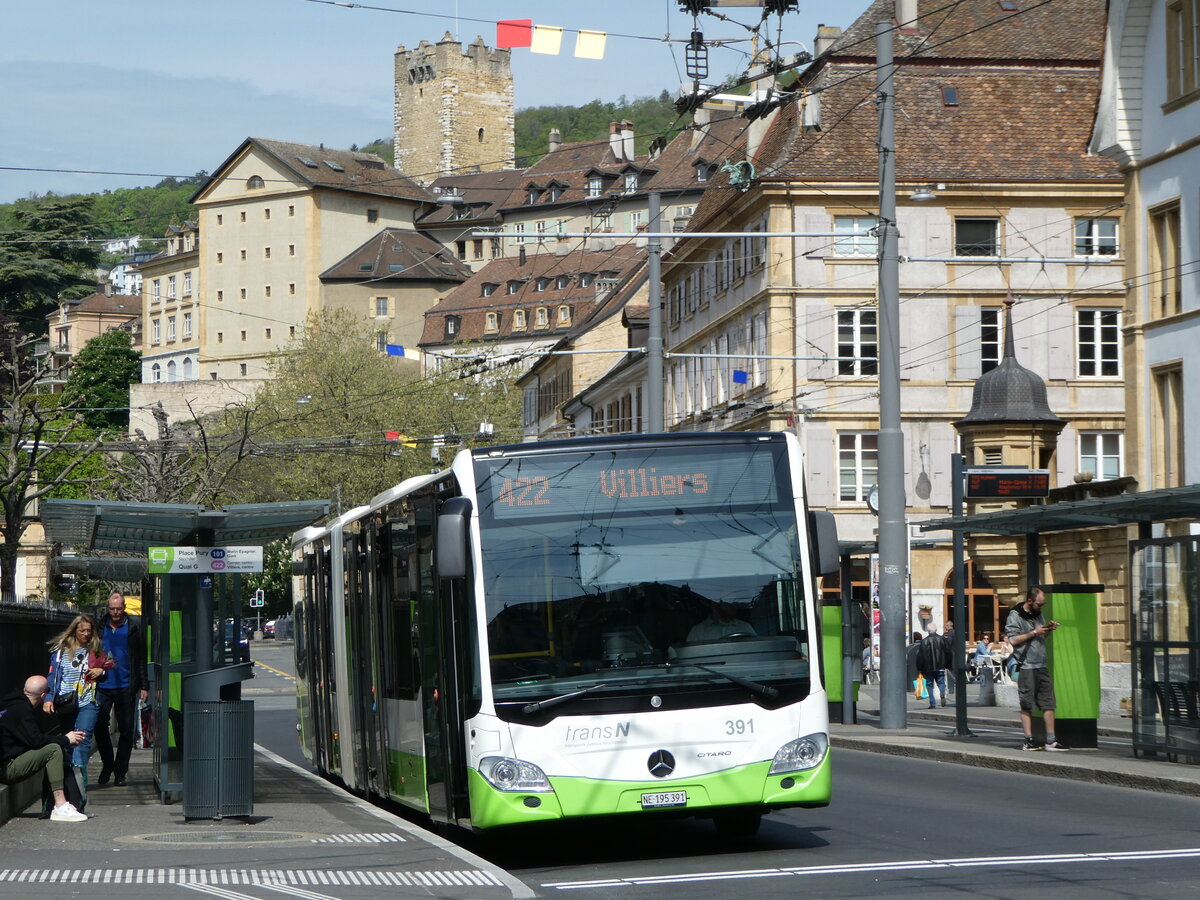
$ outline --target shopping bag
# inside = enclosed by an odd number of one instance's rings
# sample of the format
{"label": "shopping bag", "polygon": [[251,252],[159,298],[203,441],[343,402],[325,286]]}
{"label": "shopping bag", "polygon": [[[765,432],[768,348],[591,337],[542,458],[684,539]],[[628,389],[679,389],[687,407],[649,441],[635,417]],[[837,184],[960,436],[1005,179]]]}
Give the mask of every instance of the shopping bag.
{"label": "shopping bag", "polygon": [[155,735],[153,709],[149,702],[139,698],[135,720],[136,733],[135,738],[135,746],[139,748],[150,748],[154,746]]}
{"label": "shopping bag", "polygon": [[919,676],[914,682],[914,699],[925,699],[928,695],[926,684],[923,676]]}

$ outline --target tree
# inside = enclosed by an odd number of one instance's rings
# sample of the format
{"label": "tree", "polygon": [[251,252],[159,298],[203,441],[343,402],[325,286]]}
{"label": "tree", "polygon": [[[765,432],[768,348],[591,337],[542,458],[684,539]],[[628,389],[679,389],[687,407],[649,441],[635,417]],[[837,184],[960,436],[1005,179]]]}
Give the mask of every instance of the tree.
{"label": "tree", "polygon": [[63,389],[63,400],[83,409],[85,424],[97,429],[127,429],[129,422],[129,407],[130,385],[139,379],[140,355],[132,349],[130,334],[122,330],[112,330],[91,339],[72,360],[69,374]]}
{"label": "tree", "polygon": [[14,318],[20,318],[29,330],[40,332],[45,326],[44,318],[59,298],[83,297],[95,287],[93,270],[99,259],[99,253],[89,240],[97,236],[98,230],[92,219],[92,199],[88,197],[64,198],[50,196],[37,200],[18,203],[12,212],[15,228],[5,231],[0,246],[0,308]]}
{"label": "tree", "polygon": [[30,358],[30,351],[36,339],[24,334],[9,321],[0,323],[0,462],[0,512],[4,516],[0,526],[0,601],[15,601],[15,574],[21,541],[29,525],[37,518],[32,511],[35,502],[70,481],[79,467],[100,444],[95,440],[71,448],[70,456],[51,473],[47,464],[54,455],[61,456],[72,442],[71,429],[80,424],[81,418],[69,404],[45,403],[35,392],[39,375]]}
{"label": "tree", "polygon": [[237,495],[258,502],[306,499],[330,499],[338,510],[348,509],[407,478],[441,467],[433,452],[449,454],[461,444],[478,440],[479,424],[488,420],[498,432],[514,435],[519,424],[519,395],[504,382],[512,374],[503,366],[481,366],[473,359],[470,369],[452,369],[419,377],[376,349],[371,331],[365,322],[345,310],[328,312],[310,321],[302,339],[273,361],[272,376],[256,396],[247,429],[252,436],[252,458],[236,472]]}

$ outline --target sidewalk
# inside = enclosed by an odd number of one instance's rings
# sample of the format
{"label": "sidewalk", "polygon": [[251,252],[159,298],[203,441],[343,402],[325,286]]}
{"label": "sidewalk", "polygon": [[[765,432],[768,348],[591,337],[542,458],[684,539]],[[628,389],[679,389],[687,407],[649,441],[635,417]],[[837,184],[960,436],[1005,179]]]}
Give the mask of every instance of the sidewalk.
{"label": "sidewalk", "polygon": [[883,729],[879,726],[879,684],[861,687],[857,725],[831,724],[832,747],[897,755],[1163,792],[1200,796],[1200,766],[1169,762],[1162,756],[1151,758],[1135,756],[1132,747],[1132,719],[1102,715],[1097,722],[1098,748],[1073,749],[1065,753],[1021,751],[1022,734],[1018,709],[978,704],[979,685],[967,684],[967,726],[972,736],[956,736],[955,696],[950,696],[950,706],[929,709],[926,700],[917,700],[907,691],[907,729]]}

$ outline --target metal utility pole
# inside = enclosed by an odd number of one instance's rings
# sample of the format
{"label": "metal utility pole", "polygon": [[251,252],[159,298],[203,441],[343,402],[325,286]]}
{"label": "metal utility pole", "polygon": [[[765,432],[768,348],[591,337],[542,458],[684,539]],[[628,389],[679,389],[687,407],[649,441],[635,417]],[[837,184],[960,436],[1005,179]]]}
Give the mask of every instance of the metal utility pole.
{"label": "metal utility pole", "polygon": [[[953,533],[953,579],[954,597],[953,616],[955,624],[954,642],[951,651],[953,655],[952,671],[955,682],[956,715],[954,735],[962,737],[973,736],[967,724],[966,674],[965,669],[967,624],[964,577],[965,561],[964,532],[956,528]],[[963,478],[964,458],[962,454],[956,453],[951,455],[952,501],[951,515],[957,518],[963,516],[964,496],[964,485]]]}
{"label": "metal utility pole", "polygon": [[646,420],[647,433],[660,433],[664,431],[664,354],[661,279],[661,240],[659,236],[660,196],[659,192],[650,192],[648,199],[649,229],[650,235],[647,239],[649,295],[649,318],[646,355],[647,363]]}
{"label": "metal utility pole", "polygon": [[904,485],[904,442],[901,424],[899,353],[899,266],[895,192],[893,24],[887,21],[876,23],[876,35],[880,171],[878,240],[879,244],[878,300],[879,306],[879,418],[878,447],[880,595],[881,624],[880,647],[880,726],[895,730],[906,727],[907,689],[905,634],[908,624],[906,590],[907,545]]}

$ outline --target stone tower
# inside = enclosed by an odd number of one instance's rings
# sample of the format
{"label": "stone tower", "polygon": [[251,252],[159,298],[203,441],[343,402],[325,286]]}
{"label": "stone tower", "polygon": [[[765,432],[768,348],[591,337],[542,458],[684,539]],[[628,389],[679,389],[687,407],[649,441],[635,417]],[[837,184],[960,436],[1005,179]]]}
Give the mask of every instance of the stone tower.
{"label": "stone tower", "polygon": [[399,45],[395,54],[394,150],[396,168],[419,183],[428,184],[440,175],[511,168],[515,150],[514,125],[514,96],[510,50],[488,48],[480,36],[464,49],[448,32],[436,46],[423,41],[412,52]]}

